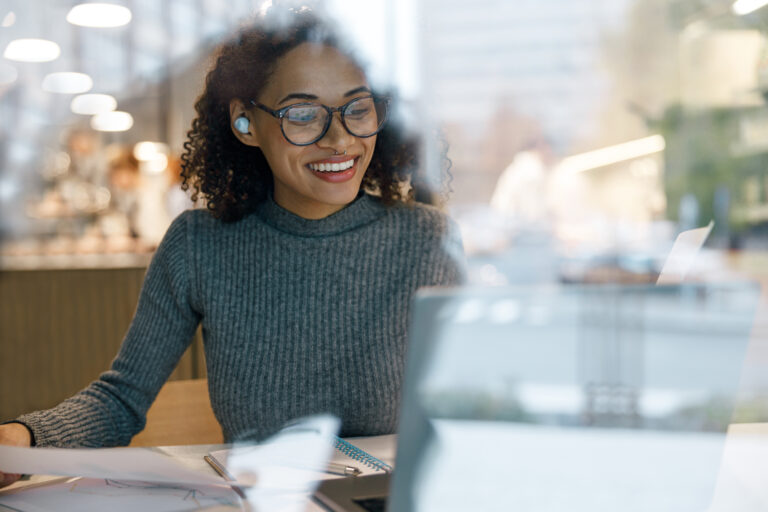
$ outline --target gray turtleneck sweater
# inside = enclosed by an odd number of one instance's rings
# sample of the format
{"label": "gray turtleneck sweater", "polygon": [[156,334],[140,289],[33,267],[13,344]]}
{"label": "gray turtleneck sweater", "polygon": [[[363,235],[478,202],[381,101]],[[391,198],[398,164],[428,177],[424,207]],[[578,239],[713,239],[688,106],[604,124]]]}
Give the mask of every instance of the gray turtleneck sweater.
{"label": "gray turtleneck sweater", "polygon": [[258,439],[270,435],[291,419],[325,411],[342,418],[342,436],[388,434],[396,430],[403,374],[410,298],[419,287],[457,284],[461,277],[461,245],[455,226],[439,211],[423,205],[383,207],[377,199],[363,193],[355,202],[335,214],[320,220],[307,220],[286,211],[270,199],[261,204],[257,211],[234,223],[222,223],[203,210],[186,211],[171,224],[148,269],[135,315],[112,367],[82,391],[51,409],[24,415],[17,419],[33,431],[37,446],[124,446],[144,427],[146,412],[191,340],[199,322],[202,326],[211,404],[228,442],[250,432]]}

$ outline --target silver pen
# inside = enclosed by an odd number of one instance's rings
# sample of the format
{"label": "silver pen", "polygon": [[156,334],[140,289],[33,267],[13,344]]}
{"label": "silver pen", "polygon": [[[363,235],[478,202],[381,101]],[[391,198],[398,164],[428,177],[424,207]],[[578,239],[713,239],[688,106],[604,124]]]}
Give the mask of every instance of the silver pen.
{"label": "silver pen", "polygon": [[362,472],[358,468],[341,463],[329,462],[325,470],[324,471],[328,473],[335,474],[343,476],[359,476]]}
{"label": "silver pen", "polygon": [[218,461],[209,455],[205,455],[203,458],[223,479],[227,481],[229,485],[242,499],[246,499],[246,495],[241,487],[230,482],[235,482],[236,480]]}
{"label": "silver pen", "polygon": [[341,463],[329,462],[325,465],[319,464],[315,465],[315,464],[298,463],[294,466],[296,467],[302,468],[310,471],[321,472],[343,476],[357,476],[363,473],[362,471],[356,467]]}

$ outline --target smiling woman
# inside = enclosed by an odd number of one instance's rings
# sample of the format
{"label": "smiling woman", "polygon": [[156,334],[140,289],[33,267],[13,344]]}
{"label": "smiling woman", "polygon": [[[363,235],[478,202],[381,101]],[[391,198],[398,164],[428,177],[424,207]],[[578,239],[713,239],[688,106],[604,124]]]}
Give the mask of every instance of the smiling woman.
{"label": "smiling woman", "polygon": [[271,13],[222,48],[196,105],[197,115],[189,132],[182,159],[184,183],[205,200],[208,209],[187,211],[174,221],[160,245],[147,272],[135,316],[112,367],[84,390],[50,410],[29,413],[0,428],[0,443],[47,446],[124,446],[144,427],[147,410],[189,343],[199,323],[202,327],[211,404],[227,442],[250,434],[262,439],[297,417],[328,412],[342,419],[342,436],[394,433],[397,425],[410,299],[419,287],[457,284],[463,278],[461,244],[454,224],[436,208],[415,202],[408,186],[418,163],[418,146],[389,118],[391,99],[374,91],[361,67],[345,52],[323,22],[310,12]]}
{"label": "smiling woman", "polygon": [[[185,184],[205,199],[212,213],[225,221],[236,220],[249,213],[273,191],[276,202],[294,213],[303,214],[295,209],[320,207],[315,211],[303,211],[307,218],[320,218],[334,212],[350,202],[361,188],[380,196],[384,205],[410,201],[413,174],[418,167],[419,144],[390,118],[390,99],[373,92],[365,73],[326,23],[310,12],[292,13],[287,26],[285,17],[273,8],[258,27],[245,31],[221,49],[216,64],[206,79],[206,90],[196,103],[197,117],[190,132],[183,157]],[[337,175],[295,171],[310,164],[347,164],[351,159],[355,171]],[[309,195],[310,182],[319,186],[323,183],[345,183],[344,187],[323,187]],[[361,108],[375,114],[358,120]],[[370,118],[375,118],[376,129],[367,129]],[[330,194],[328,204],[317,195]],[[345,152],[355,158],[337,158]],[[291,175],[285,172],[293,166]]]}
{"label": "smiling woman", "polygon": [[[231,100],[230,110],[232,119],[244,117],[252,120],[250,131],[241,132],[235,129],[234,133],[243,144],[260,148],[269,164],[274,180],[274,201],[285,209],[305,218],[318,219],[334,213],[353,201],[357,195],[373,154],[378,130],[384,123],[379,123],[374,99],[361,69],[350,59],[333,47],[311,43],[302,43],[282,56],[267,85],[259,96],[258,109],[250,112],[239,98]],[[271,110],[267,105],[273,105],[281,111]],[[334,115],[334,110],[339,110],[339,116]]]}

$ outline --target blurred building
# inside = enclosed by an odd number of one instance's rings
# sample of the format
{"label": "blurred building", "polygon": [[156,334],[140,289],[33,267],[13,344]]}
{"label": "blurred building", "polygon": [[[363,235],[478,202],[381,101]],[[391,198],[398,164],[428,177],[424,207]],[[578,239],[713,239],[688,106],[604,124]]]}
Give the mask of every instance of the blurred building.
{"label": "blurred building", "polygon": [[517,151],[527,149],[534,143],[543,141],[559,153],[567,153],[573,144],[596,130],[597,115],[610,84],[601,67],[601,48],[608,32],[618,30],[624,22],[629,0],[613,1],[594,0],[584,1],[554,0],[545,2],[490,0],[469,3],[455,0],[421,0],[419,4],[425,100],[436,121],[442,124],[453,149],[451,153],[457,185],[456,202],[489,199],[498,175],[512,162]]}

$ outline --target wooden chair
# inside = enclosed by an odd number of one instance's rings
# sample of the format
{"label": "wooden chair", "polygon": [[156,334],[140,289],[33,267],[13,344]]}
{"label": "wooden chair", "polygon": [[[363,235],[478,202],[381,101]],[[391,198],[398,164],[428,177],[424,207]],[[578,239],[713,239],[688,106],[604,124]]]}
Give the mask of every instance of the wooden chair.
{"label": "wooden chair", "polygon": [[162,388],[147,414],[147,422],[144,430],[134,437],[129,446],[157,446],[211,444],[223,443],[223,435],[210,404],[206,379],[168,381]]}

